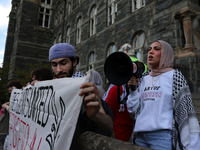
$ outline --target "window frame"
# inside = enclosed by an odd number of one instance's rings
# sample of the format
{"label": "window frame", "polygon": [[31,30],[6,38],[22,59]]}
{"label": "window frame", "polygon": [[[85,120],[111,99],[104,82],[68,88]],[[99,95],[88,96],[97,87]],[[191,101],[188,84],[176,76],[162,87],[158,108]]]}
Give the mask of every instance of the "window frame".
{"label": "window frame", "polygon": [[72,3],[70,1],[68,4],[68,15],[71,14],[72,10]]}
{"label": "window frame", "polygon": [[69,25],[66,31],[66,43],[70,43],[70,39],[71,27]]}
{"label": "window frame", "polygon": [[[38,21],[39,19],[38,25],[44,28],[48,28],[50,27],[51,13],[52,13],[51,8],[52,2],[51,0],[44,0],[44,2],[41,1],[41,3],[39,9],[39,14]],[[49,1],[50,1],[49,5],[47,2]],[[43,11],[40,10],[44,9],[43,10]],[[46,11],[48,10],[49,12]],[[48,20],[47,18],[48,15]]]}
{"label": "window frame", "polygon": [[97,18],[97,9],[96,5],[92,7],[90,14],[90,36],[94,35],[95,34],[96,34]]}
{"label": "window frame", "polygon": [[[139,32],[135,35],[133,39],[132,44],[134,48],[134,53],[137,58],[141,61],[143,62],[143,47],[146,46],[147,46],[146,43],[145,37],[145,33],[142,31],[140,32]],[[141,44],[142,39],[143,41]],[[139,59],[138,57],[139,55]]]}
{"label": "window frame", "polygon": [[62,39],[61,32],[58,36],[58,43],[61,43],[62,41]]}
{"label": "window frame", "polygon": [[145,6],[146,1],[144,0],[132,0],[132,12],[133,12]]}
{"label": "window frame", "polygon": [[94,63],[95,65],[96,60],[96,56],[95,52],[91,52],[88,58],[89,58],[88,61],[88,67],[89,69],[87,70],[91,70],[91,69],[95,70]]}
{"label": "window frame", "polygon": [[56,40],[57,40],[55,37],[53,43],[54,45],[57,44]]}
{"label": "window frame", "polygon": [[107,50],[106,56],[108,57],[109,55],[117,51],[117,49],[115,43],[111,43],[113,44],[110,44]]}
{"label": "window frame", "polygon": [[116,0],[108,0],[108,21],[107,25],[109,26],[115,23],[116,22],[117,14],[117,4]]}
{"label": "window frame", "polygon": [[78,45],[81,41],[81,31],[82,21],[82,17],[79,17],[78,21],[77,19],[77,26],[76,33],[77,31],[76,38],[76,42]]}

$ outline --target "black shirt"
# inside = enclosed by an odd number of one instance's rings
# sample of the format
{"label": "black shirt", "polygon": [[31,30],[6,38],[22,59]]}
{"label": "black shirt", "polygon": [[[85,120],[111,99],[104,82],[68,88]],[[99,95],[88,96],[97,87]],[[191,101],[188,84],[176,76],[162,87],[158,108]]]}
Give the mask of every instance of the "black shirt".
{"label": "black shirt", "polygon": [[[70,150],[76,150],[81,149],[78,146],[78,136],[82,133],[87,131],[91,131],[96,133],[99,134],[103,135],[108,136],[110,137],[112,133],[112,132],[110,133],[104,132],[98,127],[96,123],[91,120],[87,117],[86,112],[82,113],[80,113],[76,127],[74,135],[72,141],[71,145]],[[109,106],[105,101],[101,100],[102,107],[103,107],[107,115],[109,115],[113,121],[113,115],[112,111]]]}

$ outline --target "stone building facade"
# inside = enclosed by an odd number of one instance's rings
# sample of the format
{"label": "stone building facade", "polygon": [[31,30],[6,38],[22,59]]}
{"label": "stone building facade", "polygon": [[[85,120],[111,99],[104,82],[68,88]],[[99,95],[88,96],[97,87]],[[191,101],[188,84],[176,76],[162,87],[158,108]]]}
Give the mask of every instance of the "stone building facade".
{"label": "stone building facade", "polygon": [[187,79],[191,92],[195,94],[200,93],[200,82],[199,78],[200,74],[200,59],[199,55],[200,47],[200,1],[196,0],[12,0],[12,10],[10,14],[10,19],[7,38],[4,61],[10,63],[9,79],[16,77],[13,72],[16,67],[24,67],[24,63],[38,63],[36,62],[48,63],[48,50],[53,44],[61,42],[67,42],[73,45],[76,49],[76,53],[80,58],[80,62],[78,69],[85,72],[89,69],[93,68],[101,74],[105,83],[106,81],[104,70],[104,63],[108,55],[113,52],[118,50],[124,43],[130,43],[135,48],[133,52],[141,61],[146,62],[147,53],[148,46],[154,41],[160,39],[164,40],[170,43],[173,47],[175,56],[174,67],[180,69]]}

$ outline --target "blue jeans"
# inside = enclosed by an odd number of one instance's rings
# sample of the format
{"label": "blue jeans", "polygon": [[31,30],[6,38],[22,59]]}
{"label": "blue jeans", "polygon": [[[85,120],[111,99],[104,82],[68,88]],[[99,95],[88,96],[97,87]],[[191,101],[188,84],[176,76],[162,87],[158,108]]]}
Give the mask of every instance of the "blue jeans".
{"label": "blue jeans", "polygon": [[156,130],[158,131],[146,132],[138,132],[136,136],[135,143],[138,145],[149,148],[155,150],[172,150],[172,131],[170,130]]}

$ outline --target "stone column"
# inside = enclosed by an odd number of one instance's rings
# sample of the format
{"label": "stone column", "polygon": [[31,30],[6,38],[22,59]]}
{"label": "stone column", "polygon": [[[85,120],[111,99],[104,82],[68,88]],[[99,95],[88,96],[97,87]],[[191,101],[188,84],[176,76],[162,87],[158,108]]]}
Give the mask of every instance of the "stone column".
{"label": "stone column", "polygon": [[188,50],[193,51],[194,47],[192,41],[192,26],[191,19],[194,14],[190,11],[187,11],[183,13],[182,12],[181,16],[183,24],[184,33],[186,42],[185,44],[185,48],[184,46],[183,50]]}
{"label": "stone column", "polygon": [[174,15],[175,19],[181,20],[183,24],[183,30],[185,38],[185,44],[183,48],[176,52],[178,53],[175,54],[174,63],[174,68],[179,69],[179,71],[181,71],[185,77],[190,88],[191,93],[199,93],[200,89],[200,83],[198,78],[199,76],[200,70],[198,67],[200,64],[200,53],[197,49],[193,44],[193,34],[194,30],[192,24],[192,19],[197,13],[194,9],[188,6],[182,8],[181,9],[176,11]]}

